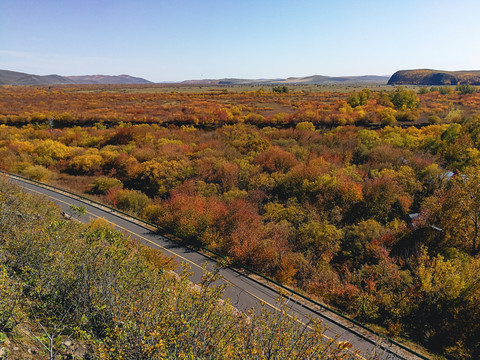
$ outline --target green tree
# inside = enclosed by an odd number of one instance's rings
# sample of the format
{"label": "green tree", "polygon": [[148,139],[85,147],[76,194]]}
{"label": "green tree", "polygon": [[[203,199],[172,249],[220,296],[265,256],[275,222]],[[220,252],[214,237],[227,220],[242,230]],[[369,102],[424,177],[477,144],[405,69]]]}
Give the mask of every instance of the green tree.
{"label": "green tree", "polygon": [[430,91],[429,90],[426,86],[423,86],[423,87],[419,89],[418,93],[421,94],[426,94]]}
{"label": "green tree", "polygon": [[366,105],[370,97],[371,93],[369,89],[363,89],[362,91],[358,92],[353,92],[348,96],[347,103],[353,108],[360,106]]}
{"label": "green tree", "polygon": [[468,94],[472,94],[477,90],[472,85],[468,84],[460,84],[456,86],[455,90],[459,92],[459,93],[463,95]]}
{"label": "green tree", "polygon": [[393,104],[397,109],[404,110],[413,110],[419,107],[420,103],[419,99],[417,95],[414,91],[405,89],[402,87],[398,87],[394,92],[390,93],[390,99]]}
{"label": "green tree", "polygon": [[288,89],[286,86],[276,86],[272,88],[272,91],[276,93],[288,93],[289,90]]}
{"label": "green tree", "polygon": [[69,217],[72,218],[73,216],[80,217],[82,216],[80,215],[84,215],[87,213],[86,206],[82,205],[77,206],[75,205],[70,205],[69,208]]}
{"label": "green tree", "polygon": [[442,95],[446,95],[451,94],[453,90],[452,89],[451,87],[447,86],[443,86],[439,88],[438,89],[439,93]]}
{"label": "green tree", "polygon": [[354,265],[354,268],[360,268],[362,264],[371,262],[372,256],[371,250],[369,246],[372,241],[376,239],[380,239],[387,231],[380,223],[373,219],[369,219],[360,222],[347,228],[342,243],[340,255],[349,261]]}
{"label": "green tree", "polygon": [[309,252],[314,259],[320,259],[328,263],[336,255],[340,248],[340,242],[342,235],[342,231],[326,221],[319,222],[315,221],[309,221],[299,226],[298,234],[298,241],[300,245],[300,250],[301,248],[304,252],[306,248],[308,254]]}

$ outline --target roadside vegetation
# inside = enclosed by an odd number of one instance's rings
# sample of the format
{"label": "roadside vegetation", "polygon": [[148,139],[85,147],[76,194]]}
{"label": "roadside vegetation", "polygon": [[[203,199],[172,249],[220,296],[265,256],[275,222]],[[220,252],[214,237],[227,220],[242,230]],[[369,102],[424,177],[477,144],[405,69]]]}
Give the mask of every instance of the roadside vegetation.
{"label": "roadside vegetation", "polygon": [[409,89],[397,88],[388,92],[365,89],[347,93],[256,90],[249,92],[208,91],[196,93],[142,93],[138,87],[134,92],[94,92],[91,86],[83,92],[76,88],[2,87],[0,93],[0,162],[2,169],[82,192],[161,226],[193,244],[204,246],[221,253],[339,309],[362,322],[382,327],[389,336],[413,339],[431,351],[453,359],[480,358],[480,316],[480,238],[480,93],[455,87],[425,88],[417,93]]}
{"label": "roadside vegetation", "polygon": [[313,321],[309,325],[309,329],[283,313],[272,313],[265,310],[245,314],[237,312],[230,303],[222,301],[223,286],[213,285],[219,274],[206,271],[200,285],[195,287],[190,283],[188,269],[175,276],[172,271],[173,261],[159,252],[132,242],[100,219],[86,225],[63,218],[58,208],[44,199],[23,193],[20,189],[0,178],[0,348],[4,359],[226,359],[261,359],[274,358],[309,359],[354,359],[349,344],[336,342],[323,336],[321,325]]}

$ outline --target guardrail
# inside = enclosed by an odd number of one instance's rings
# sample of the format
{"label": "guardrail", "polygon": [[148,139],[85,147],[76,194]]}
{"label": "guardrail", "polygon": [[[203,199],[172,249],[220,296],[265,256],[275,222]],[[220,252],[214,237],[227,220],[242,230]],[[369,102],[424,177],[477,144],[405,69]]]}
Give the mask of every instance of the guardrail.
{"label": "guardrail", "polygon": [[[405,346],[400,343],[381,334],[333,309],[290,288],[238,262],[234,262],[232,265],[243,269],[260,277],[268,282],[273,284],[323,309],[332,313],[346,321],[350,322],[353,326],[357,326],[370,333],[386,341],[388,344],[393,345],[423,360],[430,360],[430,359]],[[192,243],[185,240],[166,229],[118,209],[112,207],[67,190],[63,189],[15,174],[0,170],[0,173],[6,174],[7,176],[19,178],[26,181],[34,183],[46,188],[49,188],[66,193],[80,199],[108,209],[150,226],[174,238],[179,239],[190,245]],[[225,260],[225,255],[216,252],[201,245],[199,248]],[[370,342],[378,344],[360,333],[356,332],[357,335]],[[346,327],[334,320],[330,319],[338,325],[344,328]],[[388,350],[385,346],[383,350]],[[281,296],[286,296],[280,293]]]}

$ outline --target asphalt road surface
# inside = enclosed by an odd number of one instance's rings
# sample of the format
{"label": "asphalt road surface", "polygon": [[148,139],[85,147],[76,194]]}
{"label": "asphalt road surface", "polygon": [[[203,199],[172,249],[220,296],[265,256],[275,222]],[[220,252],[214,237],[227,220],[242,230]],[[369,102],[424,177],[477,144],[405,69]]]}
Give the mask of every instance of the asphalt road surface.
{"label": "asphalt road surface", "polygon": [[[137,221],[130,220],[124,216],[109,209],[101,207],[89,202],[85,202],[66,193],[47,188],[16,178],[11,177],[11,181],[31,192],[47,196],[50,200],[59,205],[64,212],[69,213],[70,205],[85,206],[87,213],[80,218],[81,221],[88,221],[92,218],[103,218],[114,225],[117,229],[134,238],[144,245],[162,250],[166,255],[174,256],[178,262],[188,263],[193,273],[191,280],[195,282],[200,282],[204,267],[211,270],[215,267],[216,261],[208,256],[155,233]],[[349,341],[359,353],[358,359],[420,359],[374,336],[365,336],[358,333],[359,327],[340,321],[327,311],[316,311],[288,297],[285,301],[290,313],[297,315],[298,321],[308,325],[309,318],[320,318],[326,328],[324,335],[330,338],[337,337],[338,341]],[[277,310],[281,306],[279,302],[279,295],[276,291],[232,268],[223,268],[220,272],[224,280],[229,285],[224,292],[224,298],[228,298],[235,307],[241,311],[263,307]]]}

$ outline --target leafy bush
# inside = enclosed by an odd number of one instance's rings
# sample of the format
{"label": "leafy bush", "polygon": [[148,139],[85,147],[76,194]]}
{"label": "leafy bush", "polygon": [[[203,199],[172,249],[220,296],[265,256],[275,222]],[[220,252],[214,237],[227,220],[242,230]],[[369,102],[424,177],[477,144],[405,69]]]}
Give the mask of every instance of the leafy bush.
{"label": "leafy bush", "polygon": [[120,209],[126,211],[131,212],[135,214],[141,214],[144,208],[149,205],[151,201],[148,196],[141,192],[142,191],[134,190],[123,189],[121,190],[111,190],[108,196],[111,200],[114,205]]}
{"label": "leafy bush", "polygon": [[396,112],[394,109],[388,108],[384,108],[386,109],[383,109],[378,112],[380,119],[381,124],[385,126],[389,125],[390,126],[395,125],[397,121],[396,116],[395,118]]}
{"label": "leafy bush", "polygon": [[277,86],[272,88],[272,91],[278,93],[288,93],[289,90],[288,89],[286,86]]}
{"label": "leafy bush", "polygon": [[296,129],[299,130],[315,131],[315,127],[312,122],[304,121],[306,122],[301,122],[296,125]]}
{"label": "leafy bush", "polygon": [[463,95],[468,94],[472,94],[477,90],[472,85],[468,84],[461,84],[457,85],[455,90],[459,92]]}
{"label": "leafy bush", "polygon": [[425,86],[423,86],[423,87],[419,89],[418,93],[421,94],[425,94],[429,93],[429,89]]}
{"label": "leafy bush", "polygon": [[91,185],[90,183],[90,190],[92,193],[99,194],[106,194],[109,190],[114,189],[119,189],[123,188],[123,183],[119,180],[115,178],[105,177],[100,177],[95,180]]}
{"label": "leafy bush", "polygon": [[418,120],[418,114],[414,112],[410,111],[398,111],[395,116],[398,121],[413,122],[417,120]]}
{"label": "leafy bush", "polygon": [[85,174],[92,174],[100,169],[104,162],[103,157],[97,154],[83,154],[85,155],[80,155],[73,158],[70,162],[69,166],[72,172],[76,173]]}
{"label": "leafy bush", "polygon": [[24,169],[22,173],[30,179],[42,182],[47,182],[52,178],[53,174],[50,170],[41,165],[31,165]]}
{"label": "leafy bush", "polygon": [[452,88],[447,86],[442,86],[444,87],[440,87],[438,90],[441,95],[447,95],[452,93]]}
{"label": "leafy bush", "polygon": [[21,295],[21,287],[17,282],[9,277],[5,266],[0,263],[0,345],[2,344],[4,335],[2,331],[11,331],[15,325],[15,319],[19,310],[17,304],[18,299]]}

